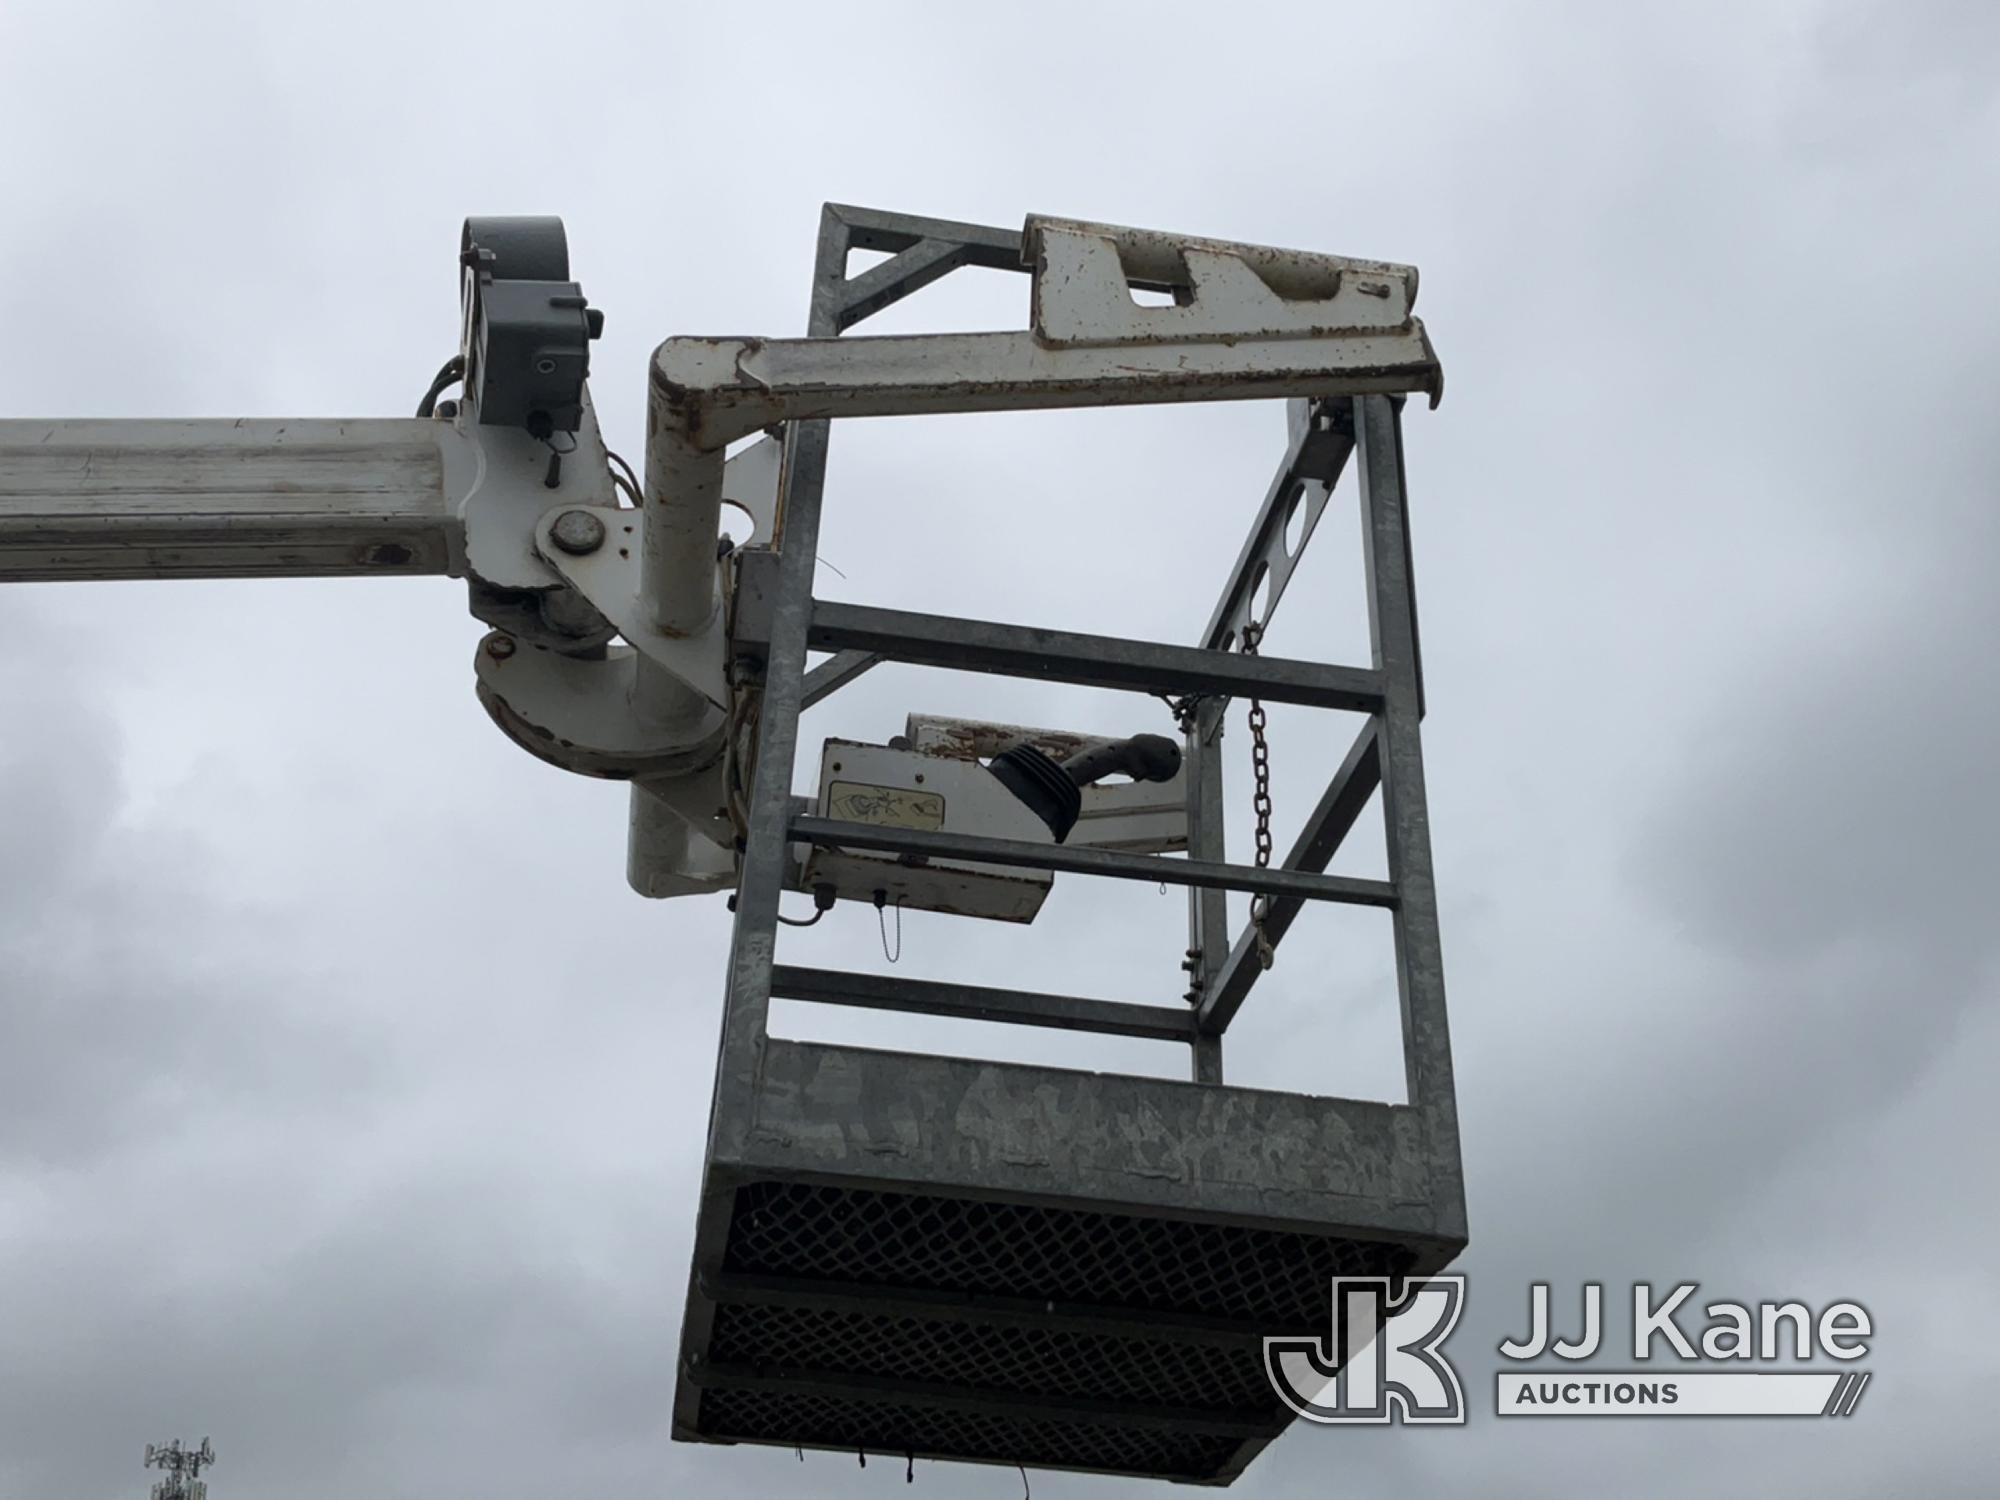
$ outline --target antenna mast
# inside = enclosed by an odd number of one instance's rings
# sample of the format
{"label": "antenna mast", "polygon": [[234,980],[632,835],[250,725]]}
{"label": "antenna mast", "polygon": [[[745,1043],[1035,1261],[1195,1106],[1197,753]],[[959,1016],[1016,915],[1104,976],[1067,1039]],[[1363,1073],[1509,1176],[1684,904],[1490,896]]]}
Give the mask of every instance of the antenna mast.
{"label": "antenna mast", "polygon": [[215,1462],[215,1455],[208,1437],[204,1437],[198,1449],[185,1448],[178,1439],[163,1445],[148,1444],[145,1450],[144,1467],[161,1469],[165,1476],[151,1487],[151,1500],[206,1500],[207,1486],[200,1478],[201,1471]]}

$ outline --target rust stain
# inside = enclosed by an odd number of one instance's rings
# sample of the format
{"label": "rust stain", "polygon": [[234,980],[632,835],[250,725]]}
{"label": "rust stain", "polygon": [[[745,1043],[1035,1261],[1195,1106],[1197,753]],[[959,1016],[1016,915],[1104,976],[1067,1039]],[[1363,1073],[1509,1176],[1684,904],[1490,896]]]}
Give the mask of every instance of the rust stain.
{"label": "rust stain", "polygon": [[372,566],[399,567],[408,565],[414,558],[414,554],[410,548],[399,543],[386,542],[372,545],[364,549],[361,560],[364,564]]}

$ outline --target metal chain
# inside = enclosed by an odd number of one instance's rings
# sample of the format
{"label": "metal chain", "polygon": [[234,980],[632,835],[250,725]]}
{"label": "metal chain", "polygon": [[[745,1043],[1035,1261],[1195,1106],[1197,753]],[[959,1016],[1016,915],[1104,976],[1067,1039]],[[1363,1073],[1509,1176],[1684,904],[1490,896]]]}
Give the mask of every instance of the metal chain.
{"label": "metal chain", "polygon": [[[1260,870],[1270,867],[1273,851],[1271,821],[1273,806],[1270,789],[1268,719],[1262,700],[1252,699],[1249,704],[1248,723],[1252,741],[1252,760],[1255,785],[1253,803],[1255,814],[1255,864]],[[1276,952],[1264,929],[1269,899],[1261,894],[1251,900],[1251,917],[1260,967],[1270,969]],[[1194,693],[1178,699],[1163,693],[1154,694],[1166,703],[1185,733],[1194,733],[1201,696]],[[1257,655],[1263,626],[1253,620],[1244,625],[1240,649],[1244,655]],[[1192,977],[1199,964],[1199,950],[1191,950],[1182,966]],[[1190,987],[1189,997],[1194,999],[1195,987]]]}
{"label": "metal chain", "polygon": [[[1255,787],[1253,805],[1256,816],[1255,839],[1255,864],[1258,869],[1269,868],[1273,850],[1271,819],[1273,807],[1271,795],[1266,711],[1260,699],[1252,699],[1249,704],[1248,721],[1252,744],[1252,761]],[[1269,898],[1259,895],[1252,898],[1251,916],[1260,967],[1268,970],[1274,962],[1274,948],[1266,933],[1264,924]],[[1251,621],[1244,626],[1241,650],[1244,655],[1257,655],[1262,632],[1261,623]]]}

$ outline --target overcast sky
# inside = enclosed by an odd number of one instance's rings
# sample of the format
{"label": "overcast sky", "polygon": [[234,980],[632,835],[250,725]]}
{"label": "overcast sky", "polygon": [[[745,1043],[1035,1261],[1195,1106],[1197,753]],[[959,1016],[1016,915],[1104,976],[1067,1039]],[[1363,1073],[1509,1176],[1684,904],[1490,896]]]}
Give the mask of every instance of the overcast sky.
{"label": "overcast sky", "polygon": [[[1416,263],[1449,397],[1406,423],[1430,708],[1425,737],[1472,1227],[1470,1312],[1453,1341],[1477,1415],[1467,1431],[1294,1431],[1239,1482],[1250,1496],[1992,1495],[2000,1032],[2000,518],[1995,400],[2000,11],[1965,5],[925,7],[116,6],[0,4],[0,413],[12,416],[405,415],[456,338],[455,236],[466,213],[562,213],[583,287],[610,318],[592,385],[614,447],[640,450],[647,352],[664,335],[798,332],[823,199],[1008,225],[1041,211]],[[475,703],[463,587],[429,581],[0,586],[0,1496],[141,1496],[144,1442],[213,1435],[215,1500],[903,1493],[902,1464],[669,1443],[669,1407],[728,930],[720,899],[648,905],[623,885],[624,791],[560,775],[504,742]],[[1177,640],[1197,634],[1283,442],[1282,412],[1256,407],[863,424],[835,431],[820,585],[832,596]],[[1504,1423],[1490,1417],[1494,1343],[1522,1329],[1529,1280],[1699,1280],[1713,1296],[1865,1302],[1877,1322],[1869,1397],[1851,1422]],[[1312,913],[1230,1034],[1232,1080],[1315,1092],[1401,1097],[1387,924],[1372,913]],[[900,971],[1155,1000],[1175,994],[1183,899],[1065,879],[1025,932],[910,916]],[[913,709],[1121,732],[1169,727],[1149,699],[883,669],[814,713],[805,734],[885,739]],[[1177,1075],[1176,1048],[778,1008],[783,1030]],[[1270,649],[1365,660],[1353,491],[1343,489],[1282,609]],[[1025,317],[1025,279],[966,271],[885,317],[882,328],[1008,326]],[[1353,726],[1273,711],[1281,850]],[[880,967],[874,915],[856,910],[786,945],[805,962]],[[1012,1498],[1012,1470],[921,1465],[925,1494]],[[1138,1495],[1137,1484],[1042,1473],[1036,1497]],[[1227,745],[1239,857],[1249,802],[1240,711]],[[1339,869],[1379,869],[1370,821]]]}

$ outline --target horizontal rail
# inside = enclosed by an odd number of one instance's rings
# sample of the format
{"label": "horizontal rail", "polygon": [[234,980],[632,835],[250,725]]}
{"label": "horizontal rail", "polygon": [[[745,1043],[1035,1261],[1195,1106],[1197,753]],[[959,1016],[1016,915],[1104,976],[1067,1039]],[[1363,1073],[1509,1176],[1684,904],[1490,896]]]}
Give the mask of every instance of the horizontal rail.
{"label": "horizontal rail", "polygon": [[1440,365],[1420,323],[1412,317],[1406,328],[1321,337],[1167,340],[1053,347],[1030,331],[792,339],[673,337],[655,351],[651,380],[668,424],[654,434],[654,450],[673,461],[664,479],[669,493],[698,491],[712,482],[728,443],[778,422],[857,417],[1430,392],[1434,403],[1443,389]]}
{"label": "horizontal rail", "polygon": [[822,650],[858,650],[893,660],[941,668],[976,671],[1130,691],[1257,697],[1270,701],[1358,712],[1374,712],[1382,703],[1382,678],[1373,670],[1276,657],[1257,656],[815,600],[809,630],[809,647]]}
{"label": "horizontal rail", "polygon": [[341,420],[0,420],[0,581],[446,574],[457,570],[462,553],[461,523],[446,503],[440,423],[408,418]]}
{"label": "horizontal rail", "polygon": [[1183,1007],[1157,1006],[781,965],[774,967],[771,994],[775,998],[1044,1027],[1188,1043],[1194,1039],[1194,1011]]}
{"label": "horizontal rail", "polygon": [[[1380,782],[1379,738],[1374,720],[1363,727],[1284,860],[1283,869],[1319,872],[1331,861]],[[1265,968],[1259,959],[1256,927],[1248,925],[1235,941],[1213,985],[1198,1005],[1198,1024],[1205,1034],[1218,1035],[1225,1031]],[[1296,898],[1278,897],[1268,902],[1262,924],[1266,941],[1274,946],[1282,939],[1303,906]]]}
{"label": "horizontal rail", "polygon": [[796,816],[788,826],[791,838],[820,846],[892,852],[932,859],[949,859],[1249,893],[1388,908],[1397,906],[1398,894],[1390,882],[1159,856],[1134,855],[1108,850],[983,837],[949,832],[893,828],[811,816]]}

